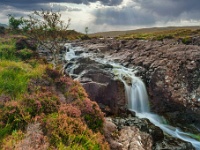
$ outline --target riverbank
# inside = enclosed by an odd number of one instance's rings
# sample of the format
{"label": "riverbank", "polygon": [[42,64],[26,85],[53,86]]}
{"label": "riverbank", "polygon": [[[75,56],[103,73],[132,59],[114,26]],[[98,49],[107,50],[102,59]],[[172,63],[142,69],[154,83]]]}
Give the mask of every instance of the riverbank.
{"label": "riverbank", "polygon": [[110,149],[102,133],[104,120],[104,116],[96,102],[91,101],[85,91],[79,83],[64,75],[57,70],[53,70],[51,65],[44,59],[38,56],[37,50],[35,49],[34,42],[23,37],[16,36],[13,38],[0,38],[0,114],[0,149],[10,150],[11,149],[38,149],[36,150],[54,149]]}

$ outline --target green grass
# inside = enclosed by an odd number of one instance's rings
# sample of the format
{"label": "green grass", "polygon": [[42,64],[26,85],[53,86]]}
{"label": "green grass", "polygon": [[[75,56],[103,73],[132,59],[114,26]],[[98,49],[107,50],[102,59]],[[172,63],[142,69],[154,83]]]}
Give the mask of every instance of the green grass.
{"label": "green grass", "polygon": [[15,54],[16,52],[15,44],[15,40],[13,39],[6,40],[0,39],[0,60],[18,60],[18,59]]}
{"label": "green grass", "polygon": [[35,78],[40,76],[43,74],[45,66],[41,65],[37,66],[39,67],[33,68],[31,65],[23,63],[24,62],[17,62],[5,60],[4,60],[0,62],[0,94],[10,95],[13,98],[15,98],[26,92],[27,90],[28,81],[32,78]]}
{"label": "green grass", "polygon": [[155,32],[141,33],[128,34],[121,36],[118,37],[118,39],[133,39],[150,40],[155,40],[172,39],[180,39],[184,42],[182,43],[186,43],[186,45],[189,40],[190,40],[192,36],[197,35],[195,36],[199,35],[198,36],[200,35],[200,31],[199,29],[195,30],[189,29],[179,29],[175,30],[159,31]]}

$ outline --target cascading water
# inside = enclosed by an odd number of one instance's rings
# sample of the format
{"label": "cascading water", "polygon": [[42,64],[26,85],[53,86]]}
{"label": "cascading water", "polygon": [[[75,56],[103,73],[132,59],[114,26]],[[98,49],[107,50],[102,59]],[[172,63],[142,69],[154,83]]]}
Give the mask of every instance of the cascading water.
{"label": "cascading water", "polygon": [[[169,125],[165,124],[165,119],[156,114],[151,113],[149,107],[148,94],[147,96],[146,88],[144,84],[141,79],[135,76],[135,70],[133,69],[126,68],[122,66],[115,63],[109,62],[108,61],[96,58],[91,58],[91,54],[82,54],[83,57],[89,57],[100,63],[104,63],[102,64],[108,63],[113,66],[112,72],[115,76],[116,77],[121,80],[124,84],[128,101],[128,108],[132,111],[134,111],[139,118],[146,118],[150,120],[153,124],[159,127],[166,133],[176,138],[182,139],[184,141],[189,142],[194,146],[196,150],[200,150],[200,142],[192,138],[190,133],[187,133],[183,132],[179,129]],[[70,46],[69,50],[66,55],[67,59],[68,60],[69,60],[76,57],[74,51]]]}
{"label": "cascading water", "polygon": [[[122,71],[121,69],[116,69],[119,74],[120,78],[124,84],[126,89],[126,92],[128,100],[128,105],[130,110],[136,112],[136,116],[137,116],[140,118],[145,118],[149,119],[152,123],[161,128],[163,131],[176,138],[182,139],[184,141],[189,142],[194,146],[196,150],[200,150],[200,142],[196,140],[191,138],[191,134],[189,133],[182,132],[181,130],[172,126],[165,124],[166,121],[164,119],[157,115],[150,112],[149,107],[148,98],[145,86],[141,79],[137,77],[132,73],[126,72],[131,70]],[[122,77],[127,77],[131,78],[132,83],[129,86],[126,82]]]}

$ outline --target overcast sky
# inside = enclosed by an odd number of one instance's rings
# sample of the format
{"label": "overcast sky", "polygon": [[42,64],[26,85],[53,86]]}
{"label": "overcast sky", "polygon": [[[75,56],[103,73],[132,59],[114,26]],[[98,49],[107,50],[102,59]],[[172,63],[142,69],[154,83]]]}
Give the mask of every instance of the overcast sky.
{"label": "overcast sky", "polygon": [[100,0],[102,1],[94,0],[0,0],[0,23],[8,24],[8,20],[7,15],[12,14],[17,17],[21,16],[25,16],[30,13],[34,10],[41,10],[41,8],[45,10],[51,9],[55,11],[60,10],[62,14],[62,20],[66,20],[71,19],[70,29],[74,29],[80,32],[84,32],[85,27],[89,27],[89,33],[106,31],[115,30],[129,30],[139,28],[161,26],[185,26],[200,25],[200,0]]}

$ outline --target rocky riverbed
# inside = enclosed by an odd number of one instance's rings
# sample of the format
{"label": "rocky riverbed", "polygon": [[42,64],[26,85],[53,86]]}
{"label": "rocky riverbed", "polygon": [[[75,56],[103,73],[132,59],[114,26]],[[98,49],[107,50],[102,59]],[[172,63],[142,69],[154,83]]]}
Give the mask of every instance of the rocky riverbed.
{"label": "rocky riverbed", "polygon": [[[94,39],[86,41],[77,41],[72,43],[72,46],[79,46],[83,47],[75,52],[79,55],[85,53],[96,55],[99,58],[107,59],[120,64],[128,68],[132,68],[138,71],[136,75],[142,78],[146,85],[149,97],[151,110],[152,111],[165,117],[172,125],[180,127],[182,130],[191,132],[195,134],[199,134],[200,124],[200,68],[200,49],[198,41],[198,37],[195,42],[189,45],[182,44],[181,42],[174,40],[153,41],[131,40],[99,39]],[[87,57],[88,58],[77,58],[67,63],[65,69],[68,69],[75,64],[77,68],[73,68],[74,78],[78,78],[88,93],[91,99],[97,101],[107,116],[112,116],[112,119],[108,119],[106,122],[109,129],[106,128],[107,137],[113,149],[141,149],[186,149],[184,150],[193,149],[190,143],[184,142],[166,135],[159,129],[147,120],[141,120],[135,122],[138,118],[128,115],[127,106],[127,101],[123,83],[115,79],[113,75],[108,72],[113,66],[98,63],[95,61]],[[47,56],[48,52],[40,50],[40,55]],[[66,49],[62,49],[61,56],[62,57]],[[116,118],[116,116],[120,117],[122,118]],[[110,139],[109,134],[112,135]]]}
{"label": "rocky riverbed", "polygon": [[[138,72],[137,75],[141,77],[147,86],[147,90],[149,95],[151,110],[159,114],[164,116],[169,119],[172,124],[181,125],[190,125],[200,129],[200,83],[200,47],[198,42],[192,43],[196,45],[187,45],[183,44],[178,41],[174,40],[152,41],[130,40],[115,40],[111,39],[107,40],[98,40],[97,39],[84,42],[79,42],[75,44],[86,48],[85,50],[96,53],[100,56],[121,64],[126,67],[131,68],[137,67]],[[198,41],[196,37],[196,41]]]}

